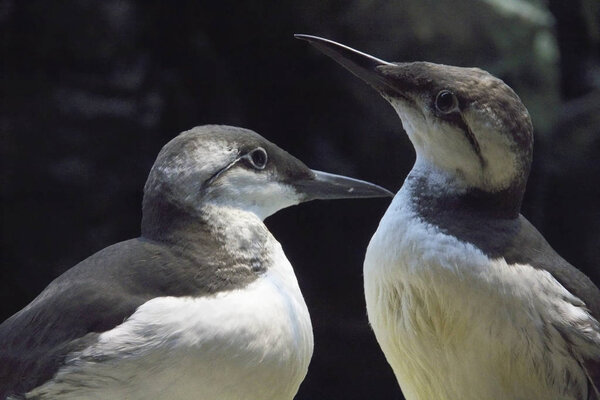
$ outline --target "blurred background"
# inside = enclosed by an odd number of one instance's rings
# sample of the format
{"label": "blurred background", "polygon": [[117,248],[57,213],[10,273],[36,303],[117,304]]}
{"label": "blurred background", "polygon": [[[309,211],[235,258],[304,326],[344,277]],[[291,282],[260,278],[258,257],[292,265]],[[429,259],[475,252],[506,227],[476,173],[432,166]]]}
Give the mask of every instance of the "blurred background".
{"label": "blurred background", "polygon": [[[396,192],[414,162],[414,153],[392,108],[369,87],[307,44],[292,38],[293,33],[309,33],[333,39],[392,62],[421,60],[487,69],[511,85],[529,108],[536,130],[534,162],[523,211],[561,255],[600,283],[600,2],[593,0],[440,0],[180,1],[88,0],[59,2],[0,0],[1,59],[0,120],[1,221],[0,320],[4,320],[32,300],[52,279],[81,260],[107,245],[139,235],[142,189],[149,170],[160,148],[175,135],[196,125],[215,123],[237,125],[255,130],[315,168],[373,181]],[[315,202],[284,210],[266,221],[294,265],[314,322],[316,349],[309,372],[297,399],[401,399],[401,393],[367,323],[362,285],[362,262],[366,247],[389,201],[377,200]]]}

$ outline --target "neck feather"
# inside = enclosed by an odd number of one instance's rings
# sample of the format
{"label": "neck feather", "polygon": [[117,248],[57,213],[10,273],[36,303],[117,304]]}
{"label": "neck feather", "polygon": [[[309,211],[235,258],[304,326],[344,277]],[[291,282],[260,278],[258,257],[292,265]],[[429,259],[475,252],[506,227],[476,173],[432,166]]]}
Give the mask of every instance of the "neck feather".
{"label": "neck feather", "polygon": [[214,249],[219,249],[219,253],[226,252],[228,256],[240,260],[253,260],[258,256],[264,255],[269,242],[273,238],[263,222],[254,213],[230,207],[211,204],[205,204],[199,209],[182,206],[178,203],[172,201],[166,196],[155,196],[149,195],[144,197],[142,224],[142,237],[156,241],[168,243],[180,247],[193,248],[203,252],[210,252]]}
{"label": "neck feather", "polygon": [[404,184],[410,192],[416,211],[430,219],[439,214],[466,214],[482,218],[503,219],[513,219],[519,216],[524,189],[524,184],[515,184],[498,191],[490,192],[477,188],[466,187],[455,179],[429,166],[420,164],[415,166],[407,178]]}

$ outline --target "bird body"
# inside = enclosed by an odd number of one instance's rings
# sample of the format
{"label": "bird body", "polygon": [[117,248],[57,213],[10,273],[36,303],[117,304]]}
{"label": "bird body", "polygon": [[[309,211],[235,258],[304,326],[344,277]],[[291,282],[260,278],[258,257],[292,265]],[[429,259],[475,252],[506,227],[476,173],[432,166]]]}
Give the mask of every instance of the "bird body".
{"label": "bird body", "polygon": [[[122,323],[98,335],[91,344],[81,350],[70,353],[67,361],[58,371],[52,381],[30,392],[30,397],[44,399],[118,398],[137,399],[157,398],[180,399],[292,399],[307,371],[313,348],[313,341],[310,317],[292,268],[280,245],[254,214],[236,212],[229,221],[238,225],[228,225],[226,234],[243,235],[251,226],[261,231],[265,239],[265,256],[272,264],[267,271],[243,288],[224,291],[208,296],[158,296],[145,301]],[[126,246],[158,247],[158,251],[165,251],[159,243],[140,243],[140,239],[133,239]],[[231,237],[224,237],[224,241],[238,243]],[[111,264],[111,260],[104,258],[103,263]],[[143,251],[151,257],[153,252]],[[109,249],[112,254],[118,249]]]}
{"label": "bird body", "polygon": [[376,89],[395,109],[416,152],[416,163],[383,218],[368,247],[364,265],[364,285],[369,322],[407,400],[506,399],[600,400],[600,290],[582,273],[559,256],[532,225],[519,212],[531,164],[533,143],[533,128],[526,108],[508,85],[481,69],[456,67],[425,62],[390,63],[326,39],[305,35],[299,35]]}
{"label": "bird body", "polygon": [[[599,326],[582,301],[567,290],[547,271],[534,267],[532,260],[514,260],[507,255],[499,257],[480,248],[475,243],[456,236],[431,221],[421,212],[415,191],[420,190],[422,166],[416,165],[389,207],[369,245],[364,264],[365,292],[369,321],[407,399],[421,400],[428,399],[587,399],[589,379],[582,365],[584,359],[599,359]],[[482,237],[504,232],[507,243],[493,243],[499,248],[520,243],[511,242],[516,239],[530,239],[521,243],[524,248],[536,241],[535,252],[551,251],[550,247],[524,218],[492,225],[474,220],[470,223]],[[580,351],[581,360],[572,356]]]}
{"label": "bird body", "polygon": [[313,338],[310,317],[293,270],[280,245],[263,223],[264,218],[283,208],[313,199],[390,196],[389,192],[375,185],[353,179],[311,170],[298,160],[252,131],[233,127],[208,125],[179,134],[161,150],[145,185],[141,236],[105,248],[62,274],[26,307],[0,325],[0,398],[55,399],[114,399],[289,400],[293,398],[306,374],[313,349]]}

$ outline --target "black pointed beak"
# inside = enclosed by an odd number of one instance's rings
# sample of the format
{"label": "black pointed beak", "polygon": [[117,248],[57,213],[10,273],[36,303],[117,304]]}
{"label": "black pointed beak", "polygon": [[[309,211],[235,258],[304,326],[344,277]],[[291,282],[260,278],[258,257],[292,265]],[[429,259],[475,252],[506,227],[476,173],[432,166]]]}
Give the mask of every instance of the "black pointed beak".
{"label": "black pointed beak", "polygon": [[356,179],[314,170],[312,170],[314,177],[307,178],[294,182],[293,185],[297,192],[303,197],[302,201],[307,201],[319,199],[323,200],[328,199],[363,198],[392,197],[395,195],[386,189],[375,184]]}
{"label": "black pointed beak", "polygon": [[333,41],[326,39],[314,36],[302,34],[294,34],[295,38],[307,41],[319,50],[343,66],[355,75],[360,78],[379,91],[394,90],[392,83],[381,71],[381,66],[392,66],[393,64]]}

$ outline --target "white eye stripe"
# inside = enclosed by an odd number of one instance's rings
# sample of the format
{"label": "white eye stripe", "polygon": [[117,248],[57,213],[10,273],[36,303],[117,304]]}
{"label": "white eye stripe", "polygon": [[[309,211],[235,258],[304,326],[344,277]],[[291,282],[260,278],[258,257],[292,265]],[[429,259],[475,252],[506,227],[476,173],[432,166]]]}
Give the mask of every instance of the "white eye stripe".
{"label": "white eye stripe", "polygon": [[[265,168],[268,161],[267,151],[261,147],[259,147],[243,155],[237,157],[231,162],[226,166],[218,171],[206,181],[203,186],[205,187],[209,186],[220,177],[223,173],[227,171],[237,164],[241,160],[247,160],[254,168],[258,170],[262,170]],[[257,159],[256,155],[260,155],[257,157],[262,157]]]}
{"label": "white eye stripe", "polygon": [[233,161],[223,168],[215,173],[215,174],[206,181],[205,182],[203,186],[210,186],[213,182],[219,178],[219,176],[231,168],[245,156],[240,156],[242,157],[237,156]]}

